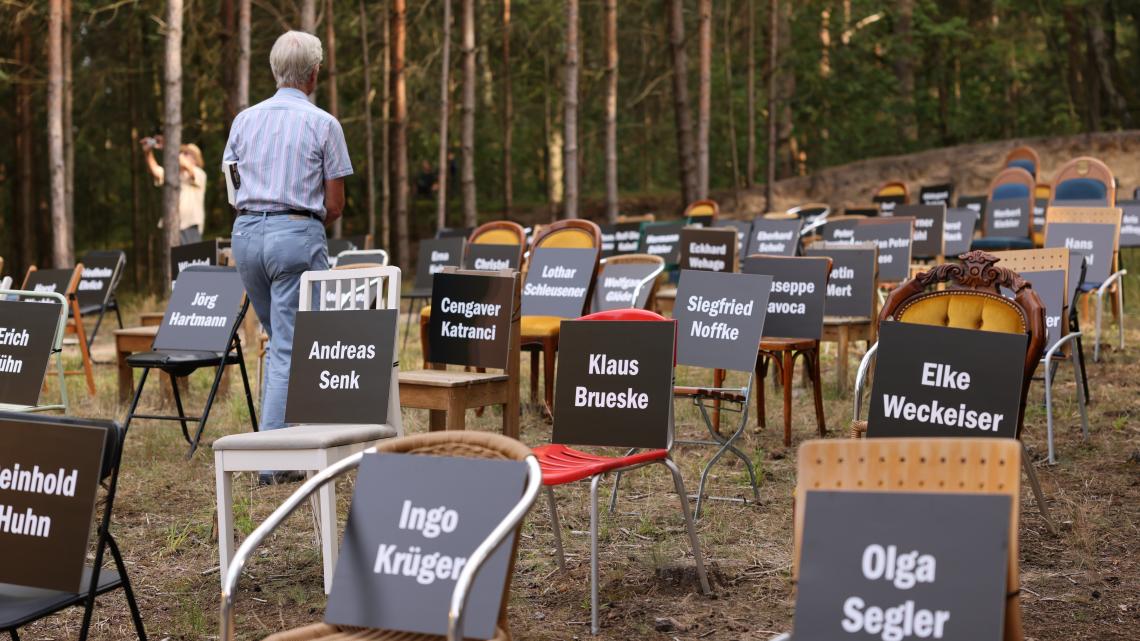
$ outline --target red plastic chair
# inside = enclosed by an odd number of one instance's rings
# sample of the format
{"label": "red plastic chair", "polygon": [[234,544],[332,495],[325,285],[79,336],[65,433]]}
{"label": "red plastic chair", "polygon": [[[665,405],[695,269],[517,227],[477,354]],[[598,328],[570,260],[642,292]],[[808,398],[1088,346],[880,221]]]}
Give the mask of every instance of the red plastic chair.
{"label": "red plastic chair", "polygon": [[[628,471],[655,463],[662,463],[672,474],[690,540],[702,589],[705,594],[711,593],[695,528],[689,508],[688,498],[679,469],[671,459],[669,449],[655,449],[618,457],[611,457],[594,455],[560,444],[554,443],[533,448],[533,453],[538,457],[549,504],[559,566],[565,571],[565,560],[556,505],[552,487],[590,478],[590,526],[591,630],[594,635],[599,633],[598,614],[598,487],[606,473]],[[656,313],[640,309],[621,309],[598,312],[584,316],[578,320],[674,322]]]}

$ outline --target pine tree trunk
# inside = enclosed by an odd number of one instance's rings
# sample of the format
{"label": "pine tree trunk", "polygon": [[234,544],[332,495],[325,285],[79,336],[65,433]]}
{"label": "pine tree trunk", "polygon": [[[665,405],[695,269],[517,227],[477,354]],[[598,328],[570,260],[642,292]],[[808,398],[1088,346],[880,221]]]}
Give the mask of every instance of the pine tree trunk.
{"label": "pine tree trunk", "polygon": [[63,0],[50,0],[48,27],[48,69],[47,114],[50,193],[50,217],[53,230],[52,243],[53,267],[62,268],[74,263],[70,243],[72,232],[67,223],[66,208],[66,177],[63,126],[63,96],[64,92],[62,30]]}
{"label": "pine tree trunk", "polygon": [[689,111],[688,102],[687,69],[688,65],[685,44],[683,6],[683,0],[669,0],[670,43],[673,61],[673,87],[675,130],[677,141],[678,163],[683,200],[687,203],[697,199],[697,182],[696,161],[693,148],[691,115]]}
{"label": "pine tree trunk", "polygon": [[[317,15],[316,6],[317,0],[302,0],[300,24],[302,31],[316,35],[317,23],[316,19]],[[308,96],[309,102],[316,104],[316,92]]]}
{"label": "pine tree trunk", "polygon": [[904,139],[909,142],[916,142],[918,138],[917,117],[915,111],[915,72],[914,61],[917,53],[914,49],[912,29],[915,0],[898,0],[894,26],[895,51],[894,56],[894,68],[899,87],[902,109],[902,131]]}
{"label": "pine tree trunk", "polygon": [[756,32],[754,0],[747,0],[747,82],[746,89],[747,111],[747,144],[745,182],[745,186],[750,189],[754,186],[756,173],[756,70],[755,47]]}
{"label": "pine tree trunk", "polygon": [[446,215],[447,209],[448,179],[449,120],[450,108],[450,59],[452,14],[451,0],[442,0],[444,16],[443,20],[440,80],[440,104],[439,145],[437,167],[437,203],[436,226],[437,232],[447,227]]}
{"label": "pine tree trunk", "polygon": [[390,143],[391,87],[391,3],[395,0],[388,0],[380,13],[382,18],[381,29],[381,76],[380,91],[381,113],[381,150],[379,154],[380,162],[379,172],[380,176],[380,238],[377,245],[392,253],[391,216],[391,178],[390,169],[391,147]]}
{"label": "pine tree trunk", "polygon": [[731,51],[734,40],[732,26],[733,22],[732,17],[731,0],[726,0],[725,7],[724,36],[725,72],[729,143],[732,169],[732,183],[738,200],[741,187],[740,169],[736,131],[734,103],[734,86],[732,72],[732,64]]}
{"label": "pine tree trunk", "polygon": [[[34,223],[36,216],[34,195],[35,191],[36,145],[33,133],[35,129],[35,116],[33,108],[32,83],[29,78],[22,76],[16,86],[17,106],[17,133],[16,146],[18,151],[16,159],[18,184],[16,201],[18,216],[18,231],[13,229],[13,237],[18,233],[19,247],[13,247],[13,253],[19,256],[18,272],[10,267],[8,273],[19,274],[26,270],[28,266],[37,262],[36,241]],[[35,57],[30,28],[23,20],[19,27],[19,57],[21,69],[32,69]]]}
{"label": "pine tree trunk", "polygon": [[74,255],[74,232],[75,228],[74,207],[74,181],[75,159],[73,120],[73,74],[72,41],[73,36],[72,23],[72,0],[64,0],[62,16],[62,57],[63,79],[63,110],[62,114],[65,172],[65,209],[67,221],[67,227],[71,232],[69,253]]}
{"label": "pine tree trunk", "polygon": [[563,214],[564,218],[571,219],[578,217],[578,148],[577,139],[579,55],[579,0],[566,0],[566,55],[565,62],[563,159],[564,183]]}
{"label": "pine tree trunk", "polygon": [[221,0],[219,9],[221,26],[221,84],[224,91],[223,102],[223,112],[225,120],[225,129],[227,136],[233,121],[238,111],[237,106],[237,88],[236,84],[237,64],[237,13],[234,0]]}
{"label": "pine tree trunk", "polygon": [[697,199],[708,198],[709,180],[709,141],[711,110],[711,96],[712,0],[700,0],[698,9],[699,17],[698,43],[699,57],[697,151]]}
{"label": "pine tree trunk", "polygon": [[236,107],[238,112],[249,106],[250,55],[251,49],[250,41],[251,37],[251,0],[238,0],[238,45],[236,95]]}
{"label": "pine tree trunk", "polygon": [[136,38],[135,29],[131,28],[127,34],[127,69],[131,72],[126,81],[129,126],[128,133],[127,150],[129,162],[131,193],[132,248],[129,264],[132,270],[132,281],[136,289],[141,291],[146,285],[147,271],[146,264],[147,226],[141,202],[142,180],[140,174],[139,122],[140,118],[138,104],[140,91],[139,87],[138,46]]}
{"label": "pine tree trunk", "polygon": [[513,176],[512,157],[513,135],[513,96],[511,72],[510,38],[511,34],[511,0],[503,0],[502,11],[502,40],[503,112],[503,158],[502,162],[504,209],[504,218],[510,218],[513,207]]}
{"label": "pine tree trunk", "polygon": [[[326,40],[325,45],[327,52],[325,59],[325,65],[327,69],[327,77],[326,82],[328,89],[328,112],[335,118],[339,119],[338,71],[336,53],[336,37],[333,4],[333,0],[326,0],[325,9]],[[343,234],[343,216],[333,222],[332,237],[341,238]]]}
{"label": "pine tree trunk", "polygon": [[612,223],[617,221],[619,209],[618,159],[617,140],[618,71],[617,14],[617,0],[605,0],[605,15],[604,38],[606,79],[605,114],[605,182],[606,188],[605,207],[606,219]]}
{"label": "pine tree trunk", "polygon": [[1126,100],[1117,88],[1113,78],[1111,60],[1113,59],[1109,52],[1109,45],[1106,35],[1101,12],[1103,8],[1098,2],[1085,7],[1087,17],[1090,49],[1101,84],[1112,108],[1124,128],[1131,128],[1132,121]]}
{"label": "pine tree trunk", "polygon": [[392,200],[391,210],[395,219],[396,253],[400,267],[406,271],[411,267],[409,236],[409,196],[407,150],[407,107],[405,62],[406,40],[406,0],[391,0],[390,33],[391,86],[390,149],[391,194]]}
{"label": "pine tree trunk", "polygon": [[371,64],[369,38],[369,16],[366,10],[364,0],[359,0],[359,11],[361,54],[363,77],[366,171],[366,197],[368,229],[368,233],[376,243],[376,209],[375,174],[374,129],[372,105]]}
{"label": "pine tree trunk", "polygon": [[163,207],[163,228],[165,240],[161,245],[162,259],[169,285],[170,248],[179,243],[180,221],[179,203],[181,187],[179,157],[182,133],[182,53],[183,13],[182,0],[167,0],[165,65],[164,74],[164,135],[163,160],[164,172]]}
{"label": "pine tree trunk", "polygon": [[477,224],[477,212],[475,174],[475,120],[477,75],[476,71],[475,0],[462,0],[463,11],[462,24],[463,82],[463,91],[461,145],[461,178],[464,227],[471,228]]}
{"label": "pine tree trunk", "polygon": [[777,121],[776,76],[779,65],[778,56],[779,26],[778,22],[779,0],[769,0],[769,48],[768,71],[768,112],[767,116],[768,124],[767,159],[765,194],[765,211],[771,211],[773,207],[773,190],[776,177],[776,150],[778,145],[777,130]]}

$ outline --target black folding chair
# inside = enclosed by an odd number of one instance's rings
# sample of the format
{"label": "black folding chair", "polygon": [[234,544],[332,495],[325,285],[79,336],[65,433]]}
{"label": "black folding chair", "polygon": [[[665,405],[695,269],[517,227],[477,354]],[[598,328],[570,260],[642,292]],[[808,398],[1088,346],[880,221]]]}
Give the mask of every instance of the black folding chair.
{"label": "black folding chair", "polygon": [[[84,569],[82,584],[87,587],[81,592],[71,592],[23,587],[6,584],[0,585],[0,630],[8,633],[12,641],[19,641],[18,628],[55,614],[74,606],[83,606],[84,612],[78,640],[83,641],[87,639],[97,596],[119,589],[124,592],[139,641],[146,641],[145,629],[122,556],[116,542],[109,529],[116,491],[122,448],[126,431],[115,422],[0,412],[0,430],[9,422],[67,425],[104,429],[106,434],[100,478],[100,483],[104,490],[102,516],[95,510],[95,515],[98,519],[96,535],[97,539],[93,564]],[[103,567],[106,551],[110,552],[114,565],[113,569]]]}
{"label": "black folding chair", "polygon": [[[124,424],[126,430],[134,418],[158,420],[179,421],[184,437],[190,446],[186,458],[191,458],[197,448],[218,390],[225,366],[237,364],[240,370],[253,430],[258,432],[258,424],[238,330],[250,305],[236,270],[231,267],[206,266],[196,265],[182,270],[161,326],[150,351],[130,355],[126,362],[133,368],[142,368],[142,374]],[[185,314],[178,309],[186,304],[182,302],[199,292],[208,292],[217,296],[218,314],[234,314],[227,325],[198,330],[191,335],[172,328],[172,314]],[[136,413],[140,397],[151,369],[158,369],[169,375],[178,416]],[[216,367],[213,383],[200,417],[187,416],[184,411],[177,378],[186,377],[203,367]],[[198,422],[196,433],[191,438],[188,428],[188,421]]]}
{"label": "black folding chair", "polygon": [[106,281],[101,298],[97,293],[93,296],[86,294],[81,284],[78,296],[81,316],[97,315],[94,327],[87,337],[89,349],[94,342],[105,314],[109,311],[114,311],[120,330],[124,326],[115,291],[122,277],[126,262],[126,253],[120,250],[111,250],[107,251],[89,251],[82,259],[85,269],[100,268],[107,264],[114,262],[111,275]]}

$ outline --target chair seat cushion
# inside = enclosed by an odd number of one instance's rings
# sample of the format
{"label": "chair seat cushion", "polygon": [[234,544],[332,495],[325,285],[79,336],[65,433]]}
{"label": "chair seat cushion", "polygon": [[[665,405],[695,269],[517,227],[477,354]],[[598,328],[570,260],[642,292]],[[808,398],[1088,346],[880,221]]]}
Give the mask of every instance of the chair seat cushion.
{"label": "chair seat cushion", "polygon": [[[264,641],[445,641],[445,637],[433,635],[341,626],[336,626],[324,623],[317,623],[306,626],[277,633],[266,637]],[[489,641],[509,641],[510,635],[500,627],[496,627],[495,636]]]}
{"label": "chair seat cushion", "polygon": [[[59,591],[24,587],[7,584],[0,584],[0,629],[10,629],[18,627],[75,604],[82,603],[86,595]],[[118,571],[102,569],[99,575],[97,591],[102,593],[122,585]],[[89,585],[92,569],[88,566],[84,570],[82,585],[85,592]]]}
{"label": "chair seat cushion", "polygon": [[662,449],[649,450],[622,457],[611,457],[588,454],[561,444],[551,444],[537,447],[533,449],[542,469],[543,483],[548,486],[564,484],[592,477],[602,473],[640,464],[665,459],[668,455],[668,450]]}
{"label": "chair seat cushion", "polygon": [[1094,178],[1079,177],[1066,180],[1056,186],[1054,194],[1054,205],[1063,206],[1065,201],[1107,201],[1107,189],[1104,183]]}
{"label": "chair seat cushion", "polygon": [[520,323],[520,333],[523,339],[532,338],[540,338],[558,336],[561,323],[563,319],[559,317],[547,316],[522,316]]}
{"label": "chair seat cushion", "polygon": [[469,386],[510,380],[508,375],[500,373],[488,373],[425,369],[399,372],[399,383],[404,384],[419,385],[448,388]]}
{"label": "chair seat cushion", "polygon": [[1026,331],[1024,322],[1014,302],[997,296],[974,293],[948,291],[935,293],[917,300],[904,308],[899,315],[899,321],[966,329],[971,329],[1009,333],[1022,333]]}
{"label": "chair seat cushion", "polygon": [[[103,303],[80,305],[80,314],[85,316],[97,313],[103,309]],[[112,300],[108,302],[106,310],[111,311],[117,308],[117,304],[113,298]]]}
{"label": "chair seat cushion", "polygon": [[[158,368],[166,370],[175,369],[197,368],[217,365],[222,356],[220,352],[204,351],[176,350],[178,351],[151,351],[132,354],[127,357],[127,363],[133,367],[145,367]],[[228,364],[237,363],[236,353],[231,353],[226,360]]]}
{"label": "chair seat cushion", "polygon": [[674,397],[691,398],[708,398],[716,400],[722,400],[734,402],[742,402],[746,400],[746,396],[738,391],[728,390],[720,390],[700,387],[680,386],[675,386],[673,392]]}
{"label": "chair seat cushion", "polygon": [[389,425],[329,424],[320,425],[300,425],[277,429],[228,435],[218,439],[212,444],[215,451],[229,450],[298,450],[325,449],[346,445],[370,442],[397,436],[397,429]]}
{"label": "chair seat cushion", "polygon": [[760,342],[759,349],[765,351],[777,351],[800,350],[816,348],[819,342],[815,339],[772,337],[763,337]]}

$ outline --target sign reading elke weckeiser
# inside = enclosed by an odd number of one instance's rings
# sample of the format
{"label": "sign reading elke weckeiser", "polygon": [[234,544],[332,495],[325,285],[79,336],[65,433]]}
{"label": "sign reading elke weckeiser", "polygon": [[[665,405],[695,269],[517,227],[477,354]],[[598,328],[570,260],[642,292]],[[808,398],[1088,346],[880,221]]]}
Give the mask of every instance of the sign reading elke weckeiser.
{"label": "sign reading elke weckeiser", "polygon": [[[325,616],[327,623],[437,635],[447,634],[450,598],[469,557],[521,498],[526,476],[526,465],[520,461],[487,460],[400,454],[368,454],[362,461]],[[514,536],[512,532],[486,561],[469,590],[462,639],[488,639],[494,637]]]}
{"label": "sign reading elke weckeiser", "polygon": [[364,310],[302,311],[297,313],[285,416],[286,423],[335,423],[382,424],[387,420],[398,310]]}
{"label": "sign reading elke weckeiser", "polygon": [[868,437],[917,437],[984,436],[1014,438],[1019,420],[1022,379],[1027,342],[1027,335],[886,321],[881,324],[868,423]]}
{"label": "sign reading elke weckeiser", "polygon": [[500,275],[444,272],[435,275],[432,290],[432,313],[429,324],[430,355],[433,362],[478,367],[505,369],[507,365],[515,275]]}
{"label": "sign reading elke weckeiser", "polygon": [[82,582],[93,513],[100,476],[106,431],[96,427],[51,423],[29,423],[5,420],[0,427],[0,546],[4,561],[0,566],[0,582],[74,593],[84,589]]}
{"label": "sign reading elke weckeiser", "polygon": [[32,406],[37,404],[52,351],[54,335],[60,319],[61,310],[56,300],[42,299],[57,304],[47,305],[26,301],[0,300],[0,403]]}
{"label": "sign reading elke weckeiser", "polygon": [[547,248],[541,247],[534,250],[522,292],[522,311],[523,315],[551,316],[563,318],[575,318],[582,315],[592,279],[597,253],[595,249],[579,248]]}

